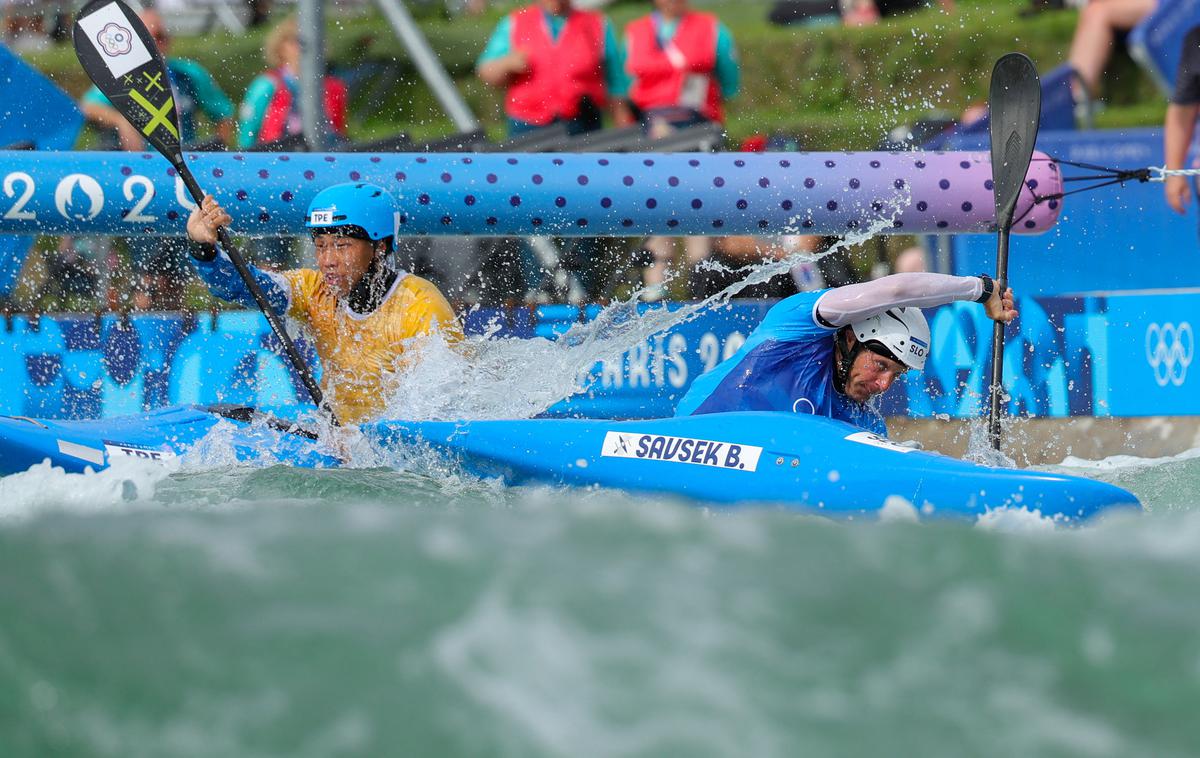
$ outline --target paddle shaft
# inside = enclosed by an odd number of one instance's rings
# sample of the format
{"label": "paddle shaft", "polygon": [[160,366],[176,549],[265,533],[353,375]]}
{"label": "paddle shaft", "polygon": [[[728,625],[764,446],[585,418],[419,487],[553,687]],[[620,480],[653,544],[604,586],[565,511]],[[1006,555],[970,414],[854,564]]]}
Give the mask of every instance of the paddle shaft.
{"label": "paddle shaft", "polygon": [[[281,344],[284,351],[316,405],[321,408],[324,404],[323,394],[312,373],[287,332],[282,321],[270,304],[225,227],[218,227],[218,242],[232,263]],[[203,201],[204,193],[180,155],[164,155],[172,164],[197,205]],[[331,409],[327,409],[333,424],[338,425],[337,420]]]}
{"label": "paddle shaft", "polygon": [[[992,372],[989,390],[990,396],[988,428],[989,440],[993,449],[1001,450],[1001,428],[1000,421],[1005,391],[1003,381],[1003,361],[1006,324],[997,320],[993,326],[992,355]],[[996,290],[1002,297],[1007,288],[1007,277],[1010,231],[1010,226],[1004,226],[998,234],[997,271],[995,279]]]}

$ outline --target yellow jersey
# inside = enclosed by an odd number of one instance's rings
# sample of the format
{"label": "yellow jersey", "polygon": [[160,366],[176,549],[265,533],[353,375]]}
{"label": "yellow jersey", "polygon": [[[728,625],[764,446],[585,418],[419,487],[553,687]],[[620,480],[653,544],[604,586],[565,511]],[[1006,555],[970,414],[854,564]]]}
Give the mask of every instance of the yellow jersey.
{"label": "yellow jersey", "polygon": [[326,401],[343,424],[354,424],[370,420],[383,410],[388,394],[388,382],[411,356],[411,351],[419,347],[421,337],[439,333],[449,342],[456,343],[462,340],[461,328],[449,303],[432,282],[402,271],[377,309],[367,314],[358,314],[342,302],[325,285],[319,271],[306,269],[282,272],[290,292],[288,316],[301,322],[309,329],[322,365],[321,385]]}

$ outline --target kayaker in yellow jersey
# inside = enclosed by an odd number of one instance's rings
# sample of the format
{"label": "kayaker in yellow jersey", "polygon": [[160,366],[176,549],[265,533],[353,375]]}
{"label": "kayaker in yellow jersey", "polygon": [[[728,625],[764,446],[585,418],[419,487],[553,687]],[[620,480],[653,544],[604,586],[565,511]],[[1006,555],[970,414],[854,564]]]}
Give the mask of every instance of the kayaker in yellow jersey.
{"label": "kayaker in yellow jersey", "polygon": [[[317,194],[308,208],[306,226],[310,229],[316,250],[317,270],[299,269],[274,273],[249,267],[275,312],[297,320],[307,328],[322,363],[321,385],[327,402],[341,423],[352,424],[373,419],[383,410],[394,373],[416,354],[424,338],[436,334],[454,344],[462,339],[462,331],[450,305],[434,284],[391,266],[388,257],[393,250],[397,211],[396,203],[385,189],[365,182],[334,185]],[[196,270],[215,296],[252,307],[255,303],[229,258],[216,247],[217,230],[233,220],[210,194],[189,217],[187,227],[190,238],[203,244],[195,259]]]}

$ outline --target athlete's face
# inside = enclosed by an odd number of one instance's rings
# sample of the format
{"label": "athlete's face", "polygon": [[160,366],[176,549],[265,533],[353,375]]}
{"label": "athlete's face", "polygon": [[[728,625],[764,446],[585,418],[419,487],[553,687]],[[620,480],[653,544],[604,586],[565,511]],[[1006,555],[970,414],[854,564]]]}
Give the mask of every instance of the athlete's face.
{"label": "athlete's face", "polygon": [[849,371],[845,385],[845,395],[858,402],[865,402],[874,396],[884,393],[906,369],[905,365],[897,361],[868,350],[862,350],[856,357]]}
{"label": "athlete's face", "polygon": [[375,255],[375,245],[371,241],[330,234],[314,235],[314,244],[316,251],[316,262],[325,283],[334,294],[343,299],[368,270]]}

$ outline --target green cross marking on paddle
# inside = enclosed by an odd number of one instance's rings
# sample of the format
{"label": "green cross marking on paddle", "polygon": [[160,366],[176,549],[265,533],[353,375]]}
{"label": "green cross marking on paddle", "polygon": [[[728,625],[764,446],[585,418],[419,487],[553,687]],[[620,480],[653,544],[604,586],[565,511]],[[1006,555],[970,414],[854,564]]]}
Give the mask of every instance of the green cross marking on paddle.
{"label": "green cross marking on paddle", "polygon": [[159,92],[164,92],[165,90],[160,82],[162,75],[161,71],[152,75],[148,72],[142,72],[146,80],[146,92],[150,92],[150,87],[155,87]]}
{"label": "green cross marking on paddle", "polygon": [[173,97],[168,97],[161,109],[155,106],[136,90],[131,90],[129,94],[131,98],[141,106],[151,117],[150,121],[141,131],[148,136],[160,125],[164,127],[178,140],[179,136],[176,128],[168,117],[173,106]]}

